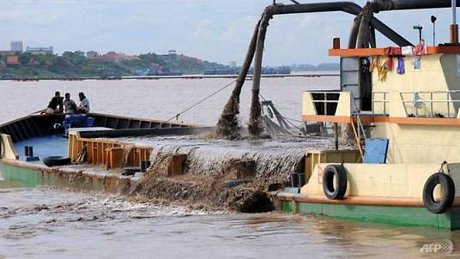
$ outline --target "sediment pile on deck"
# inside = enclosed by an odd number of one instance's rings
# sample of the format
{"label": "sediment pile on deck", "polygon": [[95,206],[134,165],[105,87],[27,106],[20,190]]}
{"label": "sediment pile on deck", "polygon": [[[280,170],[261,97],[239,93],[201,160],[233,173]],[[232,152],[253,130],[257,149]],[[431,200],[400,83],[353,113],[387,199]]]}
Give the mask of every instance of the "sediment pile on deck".
{"label": "sediment pile on deck", "polygon": [[309,146],[326,147],[328,143],[320,139],[303,140],[291,142],[280,141],[269,144],[263,141],[255,143],[243,142],[221,142],[210,144],[196,143],[164,145],[153,153],[151,159],[152,165],[141,180],[132,190],[131,195],[140,195],[153,199],[184,205],[191,205],[197,208],[221,209],[244,212],[263,212],[272,210],[273,206],[266,192],[271,184],[278,183],[286,185],[291,174],[303,172],[305,147]]}

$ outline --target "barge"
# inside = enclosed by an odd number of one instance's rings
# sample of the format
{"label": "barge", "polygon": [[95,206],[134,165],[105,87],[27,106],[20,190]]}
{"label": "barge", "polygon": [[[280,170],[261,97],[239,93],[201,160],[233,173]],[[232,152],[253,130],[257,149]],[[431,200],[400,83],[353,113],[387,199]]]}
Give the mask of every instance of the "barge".
{"label": "barge", "polygon": [[145,166],[153,149],[151,146],[135,145],[118,141],[112,138],[127,136],[168,135],[183,135],[197,134],[209,131],[209,128],[191,124],[144,119],[97,113],[92,113],[87,116],[94,120],[92,127],[70,128],[68,138],[63,138],[64,129],[54,126],[64,119],[64,115],[49,115],[38,113],[34,113],[0,125],[0,175],[5,180],[16,182],[28,187],[39,186],[66,187],[81,190],[94,190],[119,193],[125,193],[139,177],[132,177],[127,175],[142,171],[140,167],[144,162]]}

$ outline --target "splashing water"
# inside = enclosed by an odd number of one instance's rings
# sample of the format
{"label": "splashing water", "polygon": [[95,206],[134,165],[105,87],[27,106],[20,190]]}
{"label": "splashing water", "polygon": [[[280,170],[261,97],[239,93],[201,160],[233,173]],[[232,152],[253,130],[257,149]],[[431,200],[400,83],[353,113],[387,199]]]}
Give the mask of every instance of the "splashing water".
{"label": "splashing water", "polygon": [[160,155],[187,154],[186,164],[188,173],[193,174],[211,176],[217,176],[222,174],[227,163],[232,160],[239,159],[247,159],[254,160],[256,165],[256,177],[265,180],[279,177],[286,178],[292,173],[300,172],[303,168],[303,160],[305,153],[308,149],[330,148],[332,145],[331,140],[325,138],[311,137],[287,137],[278,139],[264,140],[244,140],[238,141],[216,140],[212,140],[191,136],[184,137],[155,137],[138,139],[134,138],[124,138],[121,140],[146,145],[151,145],[156,147],[151,155],[150,159],[153,165],[157,162]]}

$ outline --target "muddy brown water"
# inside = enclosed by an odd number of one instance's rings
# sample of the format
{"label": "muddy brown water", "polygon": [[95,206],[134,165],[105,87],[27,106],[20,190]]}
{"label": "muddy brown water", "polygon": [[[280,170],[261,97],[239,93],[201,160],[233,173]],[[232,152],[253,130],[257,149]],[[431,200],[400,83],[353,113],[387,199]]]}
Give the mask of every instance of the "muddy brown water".
{"label": "muddy brown water", "polygon": [[[152,204],[99,193],[83,193],[43,188],[25,188],[0,179],[0,258],[180,258],[318,258],[341,257],[380,257],[384,258],[397,256],[402,258],[447,256],[445,254],[421,253],[422,246],[447,239],[452,241],[455,248],[460,249],[460,231],[451,232],[419,227],[402,227],[352,221],[339,220],[323,217],[286,215],[274,212],[262,214],[233,214],[192,210],[186,207]],[[93,111],[149,118],[169,119],[222,86],[229,83],[232,79],[211,79],[193,80],[171,79],[166,80],[76,81],[49,81],[27,82],[0,81],[0,104],[0,123],[45,107],[54,91],[70,92],[74,99],[81,90],[89,97]],[[279,110],[288,117],[300,119],[301,94],[303,90],[326,88],[331,89],[338,85],[338,77],[322,77],[318,78],[279,78],[263,79],[261,94],[268,99],[272,99]],[[215,123],[231,91],[231,86],[211,100],[180,116],[180,120],[211,125]],[[243,88],[241,115],[244,122],[248,117],[248,105],[250,98],[250,84]],[[277,140],[271,144],[299,149],[298,145]],[[252,146],[242,143],[242,150]]]}

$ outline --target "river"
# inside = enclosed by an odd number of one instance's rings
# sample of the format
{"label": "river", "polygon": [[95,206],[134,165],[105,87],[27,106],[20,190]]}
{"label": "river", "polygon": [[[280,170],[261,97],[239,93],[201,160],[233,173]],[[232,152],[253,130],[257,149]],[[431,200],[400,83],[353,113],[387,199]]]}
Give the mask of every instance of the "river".
{"label": "river", "polygon": [[[217,258],[318,258],[341,257],[437,257],[441,255],[420,252],[423,245],[449,241],[460,248],[460,231],[439,231],[434,229],[415,227],[411,228],[333,219],[324,217],[286,215],[275,212],[263,214],[233,214],[192,210],[188,208],[172,206],[165,204],[152,204],[99,193],[84,193],[45,188],[25,188],[0,179],[0,258]],[[28,82],[0,81],[0,123],[45,108],[54,91],[69,92],[75,100],[79,92],[84,92],[91,102],[91,111],[157,119],[169,119],[226,85],[231,83],[234,79],[161,79],[157,80],[65,81],[32,81]],[[314,89],[335,89],[339,83],[339,77],[301,77],[297,78],[267,78],[262,80],[261,95],[272,100],[281,113],[290,118],[300,119],[302,91]],[[232,89],[233,84],[208,100],[179,116],[179,120],[207,125],[214,125]],[[241,101],[241,116],[243,123],[249,118],[250,80],[243,90]]]}

